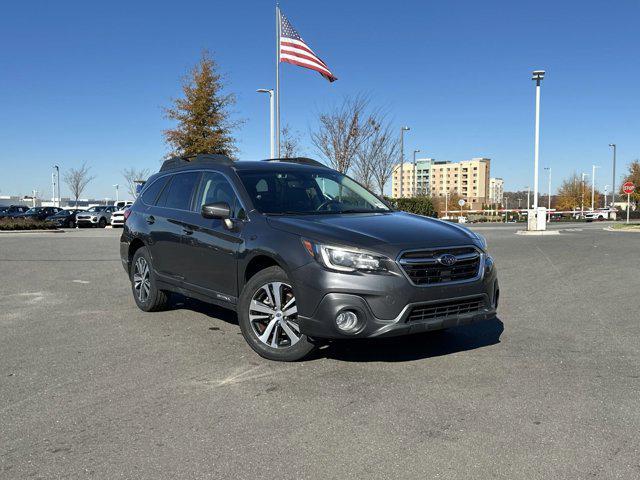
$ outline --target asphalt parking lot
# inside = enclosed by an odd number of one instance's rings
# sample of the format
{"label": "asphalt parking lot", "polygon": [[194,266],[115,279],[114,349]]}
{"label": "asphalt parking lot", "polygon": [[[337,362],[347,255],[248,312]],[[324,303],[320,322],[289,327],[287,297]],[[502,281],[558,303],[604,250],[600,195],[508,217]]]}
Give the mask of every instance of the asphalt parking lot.
{"label": "asphalt parking lot", "polygon": [[517,237],[515,225],[480,227],[498,264],[502,292],[499,320],[432,334],[384,340],[334,344],[302,363],[282,364],[261,359],[246,345],[231,313],[193,301],[175,300],[173,310],[148,315],[136,309],[118,254],[119,230],[83,230],[54,234],[0,234],[0,478],[299,479],[323,478],[356,479],[494,478],[525,479],[640,478],[640,297],[638,293],[640,234],[602,231],[602,224],[562,226],[561,236]]}

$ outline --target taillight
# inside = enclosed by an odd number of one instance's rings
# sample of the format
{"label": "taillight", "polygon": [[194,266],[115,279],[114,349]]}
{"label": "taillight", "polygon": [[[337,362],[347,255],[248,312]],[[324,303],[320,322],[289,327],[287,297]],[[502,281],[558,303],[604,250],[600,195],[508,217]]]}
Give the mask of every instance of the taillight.
{"label": "taillight", "polygon": [[130,215],[131,214],[131,210],[130,209],[126,209],[124,212],[124,219],[125,223],[126,221]]}

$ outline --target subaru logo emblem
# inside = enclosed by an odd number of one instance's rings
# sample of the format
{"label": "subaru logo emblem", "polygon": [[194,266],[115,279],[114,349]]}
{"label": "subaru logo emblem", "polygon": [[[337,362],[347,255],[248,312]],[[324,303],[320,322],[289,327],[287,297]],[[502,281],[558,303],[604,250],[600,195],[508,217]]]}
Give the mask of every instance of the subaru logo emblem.
{"label": "subaru logo emblem", "polygon": [[445,266],[452,266],[457,262],[457,258],[454,255],[450,254],[443,254],[437,258],[437,261],[441,264]]}

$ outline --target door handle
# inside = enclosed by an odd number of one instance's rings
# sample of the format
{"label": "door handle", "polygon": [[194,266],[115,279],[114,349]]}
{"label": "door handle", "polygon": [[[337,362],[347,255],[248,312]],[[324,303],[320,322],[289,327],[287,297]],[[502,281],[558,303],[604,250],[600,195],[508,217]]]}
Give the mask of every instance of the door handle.
{"label": "door handle", "polygon": [[155,221],[155,219],[153,215],[151,215],[146,218],[146,222],[150,225],[154,223]]}
{"label": "door handle", "polygon": [[187,229],[188,228],[183,228],[182,231],[185,235],[191,235],[193,234],[193,230]]}

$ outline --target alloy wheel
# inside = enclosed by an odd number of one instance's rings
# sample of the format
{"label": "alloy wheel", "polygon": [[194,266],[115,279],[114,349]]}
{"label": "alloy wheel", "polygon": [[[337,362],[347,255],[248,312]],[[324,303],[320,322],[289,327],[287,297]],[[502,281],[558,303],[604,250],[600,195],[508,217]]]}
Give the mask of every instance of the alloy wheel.
{"label": "alloy wheel", "polygon": [[151,288],[150,277],[150,271],[148,263],[144,257],[139,257],[134,266],[133,285],[137,296],[140,302],[144,303],[148,300]]}
{"label": "alloy wheel", "polygon": [[249,318],[251,327],[259,340],[264,344],[272,348],[286,348],[294,345],[300,340],[301,335],[297,320],[297,308],[291,285],[280,282],[271,282],[260,287],[253,295],[249,308]]}

